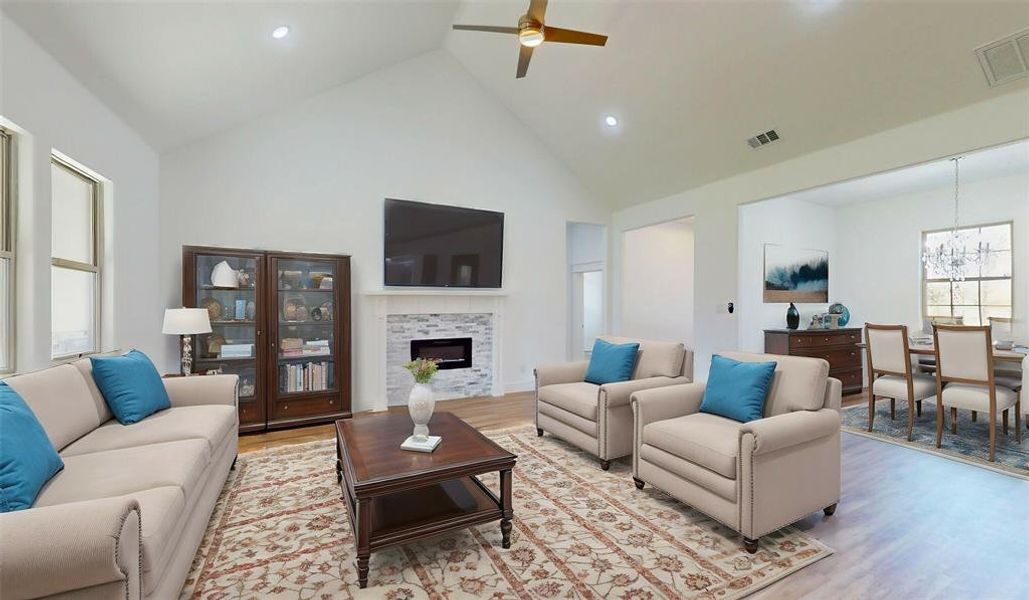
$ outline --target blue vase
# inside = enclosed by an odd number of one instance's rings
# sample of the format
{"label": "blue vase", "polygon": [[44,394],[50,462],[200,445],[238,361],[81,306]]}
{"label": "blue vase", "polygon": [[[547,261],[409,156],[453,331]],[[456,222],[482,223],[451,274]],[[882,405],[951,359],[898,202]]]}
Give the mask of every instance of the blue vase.
{"label": "blue vase", "polygon": [[827,311],[831,314],[839,314],[838,325],[843,328],[849,322],[850,316],[849,308],[840,303],[833,303]]}
{"label": "blue vase", "polygon": [[787,311],[786,316],[787,328],[793,330],[799,328],[799,323],[800,315],[799,311],[792,302],[791,302]]}

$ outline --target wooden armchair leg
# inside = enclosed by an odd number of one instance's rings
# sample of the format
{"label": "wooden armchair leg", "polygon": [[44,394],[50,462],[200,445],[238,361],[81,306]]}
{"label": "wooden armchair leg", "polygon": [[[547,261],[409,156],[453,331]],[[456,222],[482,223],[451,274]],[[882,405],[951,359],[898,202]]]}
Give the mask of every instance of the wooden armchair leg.
{"label": "wooden armchair leg", "polygon": [[608,460],[601,459],[600,462],[600,468],[605,471],[608,471],[610,468],[610,461]]}
{"label": "wooden armchair leg", "polygon": [[907,437],[908,441],[912,441],[913,437],[913,428],[915,408],[913,401],[909,400],[908,404],[907,419]]}
{"label": "wooden armchair leg", "polygon": [[1015,429],[1016,443],[1021,444],[1021,415],[1022,413],[1021,408],[1020,401],[1017,401],[1015,407],[1015,414],[1014,418],[1015,422]]}
{"label": "wooden armchair leg", "polygon": [[873,428],[875,413],[875,396],[869,390],[868,411],[868,431],[871,432]]}
{"label": "wooden armchair leg", "polygon": [[951,422],[951,429],[952,433],[957,433],[957,408],[953,406],[950,410]]}
{"label": "wooden armchair leg", "polygon": [[972,422],[977,422],[977,411],[973,411],[975,410],[971,411],[971,418]]}
{"label": "wooden armchair leg", "polygon": [[935,445],[937,449],[941,447],[943,427],[944,426],[943,417],[944,410],[941,402],[938,399],[936,414],[936,436]]}
{"label": "wooden armchair leg", "polygon": [[994,463],[995,459],[996,433],[996,413],[990,413],[989,432],[989,461]]}
{"label": "wooden armchair leg", "polygon": [[890,400],[890,416],[891,420],[895,420],[896,414],[896,400],[892,397]]}
{"label": "wooden armchair leg", "polygon": [[1009,431],[1009,410],[1005,409],[1002,414],[1003,432],[1006,437]]}
{"label": "wooden armchair leg", "polygon": [[920,417],[922,416],[922,402],[921,400],[916,403],[917,411],[917,416]]}
{"label": "wooden armchair leg", "polygon": [[752,539],[744,537],[744,548],[748,553],[753,554],[757,552],[759,544],[759,541],[756,539]]}

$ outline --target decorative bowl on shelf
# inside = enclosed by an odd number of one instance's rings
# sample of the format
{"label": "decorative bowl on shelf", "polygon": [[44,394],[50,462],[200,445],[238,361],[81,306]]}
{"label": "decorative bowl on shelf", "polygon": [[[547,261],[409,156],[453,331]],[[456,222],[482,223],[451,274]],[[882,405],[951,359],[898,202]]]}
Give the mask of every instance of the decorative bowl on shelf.
{"label": "decorative bowl on shelf", "polygon": [[239,277],[236,271],[231,268],[227,261],[221,261],[213,268],[211,276],[211,282],[213,286],[225,288],[239,288]]}
{"label": "decorative bowl on shelf", "polygon": [[201,300],[201,307],[207,309],[210,321],[216,321],[220,319],[222,315],[222,306],[219,301],[211,297],[206,297]]}
{"label": "decorative bowl on shelf", "polygon": [[323,280],[328,279],[331,281],[331,273],[325,272],[312,271],[309,275],[311,287],[315,289],[322,289],[321,286]]}

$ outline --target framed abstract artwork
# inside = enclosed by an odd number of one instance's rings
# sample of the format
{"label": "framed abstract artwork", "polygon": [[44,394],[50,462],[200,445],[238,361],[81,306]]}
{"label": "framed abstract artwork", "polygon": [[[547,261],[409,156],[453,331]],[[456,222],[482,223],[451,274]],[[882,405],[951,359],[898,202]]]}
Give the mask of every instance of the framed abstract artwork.
{"label": "framed abstract artwork", "polygon": [[810,249],[804,249],[774,244],[764,244],[764,268],[763,303],[828,303],[829,258],[827,251]]}

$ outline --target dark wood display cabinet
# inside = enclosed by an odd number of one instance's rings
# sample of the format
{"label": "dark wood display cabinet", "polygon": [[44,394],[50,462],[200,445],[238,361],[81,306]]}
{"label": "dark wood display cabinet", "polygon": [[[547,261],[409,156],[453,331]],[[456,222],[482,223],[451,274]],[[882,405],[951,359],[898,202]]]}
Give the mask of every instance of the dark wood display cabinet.
{"label": "dark wood display cabinet", "polygon": [[207,247],[183,246],[183,306],[208,309],[213,332],[194,336],[194,371],[198,373],[234,373],[240,376],[240,432],[251,432],[331,421],[351,416],[351,353],[350,256]]}

